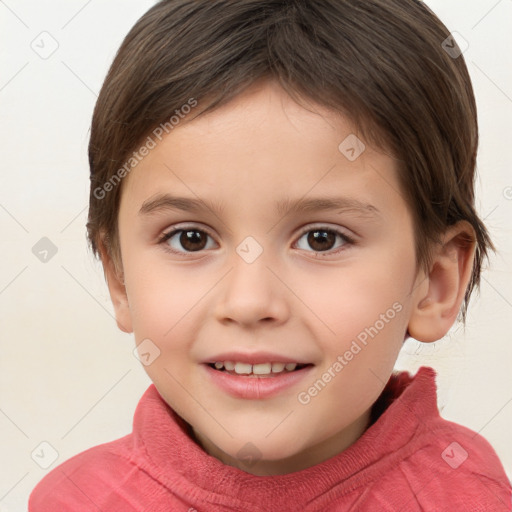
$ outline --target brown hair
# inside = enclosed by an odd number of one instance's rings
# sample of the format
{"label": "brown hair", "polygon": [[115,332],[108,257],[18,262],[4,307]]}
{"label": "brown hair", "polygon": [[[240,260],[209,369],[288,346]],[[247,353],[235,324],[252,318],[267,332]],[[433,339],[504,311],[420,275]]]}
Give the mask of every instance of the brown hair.
{"label": "brown hair", "polygon": [[417,266],[427,271],[432,265],[432,247],[446,228],[460,220],[467,220],[476,232],[476,251],[472,275],[460,314],[464,323],[470,295],[479,286],[482,263],[489,249],[496,250],[474,207],[474,186],[478,131],[475,98],[464,58],[444,49],[450,31],[423,2],[408,0],[161,0],[141,17],[125,38],[114,60],[103,85],[93,115],[89,148],[91,190],[87,231],[92,251],[97,256],[100,245],[104,246],[117,265],[121,263],[117,224],[118,209],[122,185],[104,187],[113,177],[120,180],[129,170],[118,172],[156,126],[167,123],[170,117],[193,98],[198,98],[201,108],[195,108],[194,117],[226,103],[258,80],[275,79],[298,103],[303,97],[346,115],[369,141],[397,157],[401,192],[413,215]]}

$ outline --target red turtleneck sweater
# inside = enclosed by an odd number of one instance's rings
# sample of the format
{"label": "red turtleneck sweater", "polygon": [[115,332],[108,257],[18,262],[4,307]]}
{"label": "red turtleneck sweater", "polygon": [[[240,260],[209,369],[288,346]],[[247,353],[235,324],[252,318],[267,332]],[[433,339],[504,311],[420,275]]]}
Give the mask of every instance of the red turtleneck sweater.
{"label": "red turtleneck sweater", "polygon": [[190,437],[188,425],[165,403],[153,384],[145,391],[135,411],[132,433],[120,439],[91,448],[62,463],[42,479],[32,492],[29,501],[29,512],[79,512],[92,511],[115,512],[218,512],[222,511],[259,512],[277,511],[282,512],[340,512],[344,511],[395,512],[433,511],[438,512],[510,512],[512,508],[510,484],[495,452],[484,438],[464,427],[442,419],[437,409],[435,375],[432,369],[423,366],[414,378],[405,372],[393,375],[372,410],[372,424],[355,443],[343,452],[322,463],[294,473],[277,476],[256,476],[224,464],[208,454]]}

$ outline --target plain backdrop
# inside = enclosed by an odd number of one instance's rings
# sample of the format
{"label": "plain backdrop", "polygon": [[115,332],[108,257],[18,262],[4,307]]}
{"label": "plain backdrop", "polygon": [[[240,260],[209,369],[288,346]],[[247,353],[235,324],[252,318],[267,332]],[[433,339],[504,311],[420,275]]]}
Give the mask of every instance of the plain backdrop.
{"label": "plain backdrop", "polygon": [[[88,199],[87,145],[92,112],[98,92],[119,44],[133,24],[154,2],[146,0],[32,1],[0,0],[1,67],[0,76],[0,131],[1,151],[0,223],[1,241],[0,298],[0,511],[26,512],[29,492],[46,473],[73,455],[93,446],[129,434],[136,403],[151,382],[133,353],[134,337],[118,331],[101,268],[87,249],[85,233]],[[438,371],[439,403],[443,416],[483,434],[498,453],[510,477],[512,473],[512,346],[510,332],[512,312],[512,159],[511,155],[512,81],[512,0],[431,0],[427,2],[449,28],[469,45],[464,53],[473,82],[478,103],[481,139],[478,166],[477,206],[499,250],[483,274],[481,294],[472,298],[466,332],[456,325],[442,341],[425,345],[409,339],[396,366],[414,372],[420,365],[430,365]]]}

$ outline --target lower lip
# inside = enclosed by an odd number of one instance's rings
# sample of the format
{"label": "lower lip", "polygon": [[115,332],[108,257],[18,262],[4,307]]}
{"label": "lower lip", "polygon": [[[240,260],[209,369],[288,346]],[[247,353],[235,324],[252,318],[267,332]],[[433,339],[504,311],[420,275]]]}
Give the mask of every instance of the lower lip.
{"label": "lower lip", "polygon": [[206,371],[213,383],[226,392],[234,397],[246,399],[263,399],[272,397],[296,385],[305,378],[313,368],[312,364],[303,368],[292,372],[285,372],[278,374],[272,374],[272,376],[236,376],[223,371],[215,370],[208,365],[204,364]]}

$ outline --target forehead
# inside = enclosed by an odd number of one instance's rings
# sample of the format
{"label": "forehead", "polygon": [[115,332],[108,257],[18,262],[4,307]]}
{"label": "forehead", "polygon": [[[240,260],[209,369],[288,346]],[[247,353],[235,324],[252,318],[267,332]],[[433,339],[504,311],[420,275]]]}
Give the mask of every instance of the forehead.
{"label": "forehead", "polygon": [[353,194],[366,197],[366,202],[378,201],[379,192],[386,186],[388,195],[396,195],[398,191],[395,161],[392,157],[374,148],[357,133],[351,122],[340,114],[306,100],[300,106],[277,84],[269,82],[252,86],[230,102],[210,112],[183,120],[151,150],[127,177],[123,196],[128,195],[140,208],[143,202],[166,191],[179,191],[181,195],[214,200],[221,209],[225,199],[241,202],[246,193],[276,202],[276,211],[281,214],[289,198],[300,198],[310,195],[349,191]]}

